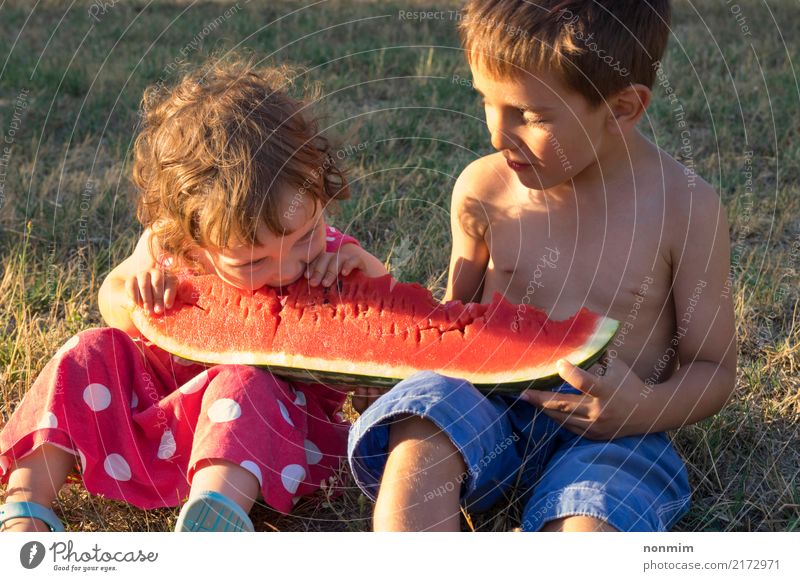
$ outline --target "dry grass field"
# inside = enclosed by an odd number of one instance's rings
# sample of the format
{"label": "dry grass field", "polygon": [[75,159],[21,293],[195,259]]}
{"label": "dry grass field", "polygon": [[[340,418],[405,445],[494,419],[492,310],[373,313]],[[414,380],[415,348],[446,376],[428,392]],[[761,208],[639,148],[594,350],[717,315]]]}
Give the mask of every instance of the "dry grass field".
{"label": "dry grass field", "polygon": [[[470,76],[459,50],[454,19],[412,21],[399,15],[408,10],[457,10],[459,2],[408,2],[353,0],[324,2],[307,9],[297,2],[152,2],[97,3],[83,2],[5,2],[0,9],[0,272],[0,427],[10,416],[26,390],[58,347],[75,332],[102,324],[95,297],[107,271],[131,251],[140,229],[134,218],[129,166],[139,100],[146,85],[174,83],[182,62],[197,64],[216,50],[238,48],[306,68],[307,81],[321,84],[328,131],[340,140],[353,185],[353,197],[331,221],[352,232],[402,280],[420,282],[442,296],[450,247],[448,198],[459,170],[491,149],[477,96],[459,80]],[[685,531],[787,531],[800,529],[800,291],[800,88],[798,77],[800,22],[795,1],[740,2],[741,7],[710,0],[675,1],[673,31],[663,69],[689,124],[691,148],[684,148],[664,86],[658,86],[642,130],[677,159],[693,162],[697,172],[717,188],[727,208],[731,227],[733,278],[740,355],[736,394],[720,414],[672,434],[689,470],[695,505],[676,528]],[[368,531],[371,506],[342,470],[339,494],[302,501],[288,517],[259,506],[252,513],[258,530]],[[78,481],[63,487],[56,510],[71,531],[165,531],[173,528],[178,509],[145,511],[87,494]],[[464,514],[464,530],[510,530],[519,525],[519,506],[511,502],[487,514]]]}

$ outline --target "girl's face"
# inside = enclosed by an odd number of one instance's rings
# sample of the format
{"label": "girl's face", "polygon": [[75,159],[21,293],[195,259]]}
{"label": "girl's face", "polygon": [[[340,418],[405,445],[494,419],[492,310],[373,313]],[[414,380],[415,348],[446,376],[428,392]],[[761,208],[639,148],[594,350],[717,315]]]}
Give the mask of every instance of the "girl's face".
{"label": "girl's face", "polygon": [[236,245],[224,250],[202,249],[201,262],[209,273],[214,272],[226,282],[236,287],[252,291],[264,286],[279,287],[290,284],[302,277],[308,264],[326,250],[326,227],[320,202],[307,195],[287,193],[282,196],[280,207],[281,222],[289,233],[284,236],[277,236],[262,222],[256,237],[263,245]]}

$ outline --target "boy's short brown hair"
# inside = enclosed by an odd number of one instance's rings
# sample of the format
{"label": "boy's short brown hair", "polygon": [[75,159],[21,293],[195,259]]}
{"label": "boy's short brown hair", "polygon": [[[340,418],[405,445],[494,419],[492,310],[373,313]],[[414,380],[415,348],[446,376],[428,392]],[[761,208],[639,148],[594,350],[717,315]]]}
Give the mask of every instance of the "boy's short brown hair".
{"label": "boy's short brown hair", "polygon": [[276,235],[284,235],[277,192],[288,187],[305,200],[319,202],[324,209],[332,199],[344,199],[350,195],[344,173],[334,163],[327,140],[319,134],[317,122],[308,110],[310,98],[296,99],[288,94],[296,77],[294,71],[286,67],[259,67],[253,59],[235,55],[210,62],[185,74],[175,86],[166,91],[156,85],[146,88],[142,102],[142,127],[135,141],[132,175],[139,192],[137,213],[141,224],[152,229],[160,247],[177,258],[173,263],[197,267],[188,257],[189,248],[196,245],[222,249],[236,243],[256,243],[255,234],[262,222]]}
{"label": "boy's short brown hair", "polygon": [[462,14],[459,30],[468,61],[473,65],[477,64],[499,78],[515,77],[530,71],[554,72],[572,89],[580,93],[594,106],[629,85],[636,83],[652,88],[656,74],[656,63],[662,58],[670,31],[671,8],[668,0],[469,0]]}

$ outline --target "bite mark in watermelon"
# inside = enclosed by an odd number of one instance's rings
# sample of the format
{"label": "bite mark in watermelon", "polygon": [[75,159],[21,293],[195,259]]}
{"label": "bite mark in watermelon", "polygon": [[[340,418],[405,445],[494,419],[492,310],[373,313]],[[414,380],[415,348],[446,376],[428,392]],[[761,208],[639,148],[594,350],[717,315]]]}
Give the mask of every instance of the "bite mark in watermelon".
{"label": "bite mark in watermelon", "polygon": [[514,305],[497,293],[489,303],[437,302],[428,290],[417,284],[398,283],[388,275],[371,279],[357,271],[330,287],[310,287],[304,278],[281,290],[267,287],[253,291],[237,290],[214,275],[182,277],[173,307],[162,315],[148,315],[143,309],[135,309],[131,319],[144,336],[159,347],[182,358],[212,364],[243,364],[268,367],[277,375],[297,380],[348,386],[390,386],[420,370],[432,370],[445,375],[466,379],[483,391],[500,390],[518,391],[526,387],[545,389],[561,382],[555,364],[560,357],[584,368],[591,366],[600,356],[618,329],[618,322],[584,309],[564,321],[549,320],[544,312],[528,305]]}

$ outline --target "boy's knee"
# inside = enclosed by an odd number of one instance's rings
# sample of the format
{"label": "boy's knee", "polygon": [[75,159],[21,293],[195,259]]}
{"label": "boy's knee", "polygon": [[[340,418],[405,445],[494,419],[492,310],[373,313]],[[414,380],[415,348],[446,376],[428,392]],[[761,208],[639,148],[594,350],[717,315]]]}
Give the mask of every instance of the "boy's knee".
{"label": "boy's knee", "polygon": [[577,515],[559,518],[549,521],[541,528],[541,532],[617,532],[619,531],[604,520],[588,516]]}
{"label": "boy's knee", "polygon": [[437,442],[441,441],[442,445],[452,444],[448,436],[433,422],[425,418],[413,415],[405,414],[392,419],[389,430],[389,451],[391,452],[397,445],[407,441],[414,441]]}
{"label": "boy's knee", "polygon": [[392,421],[389,432],[389,455],[409,454],[415,457],[423,457],[432,463],[451,462],[458,468],[463,470],[464,463],[460,453],[447,434],[432,421],[422,417],[411,415],[402,415]]}

